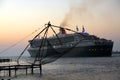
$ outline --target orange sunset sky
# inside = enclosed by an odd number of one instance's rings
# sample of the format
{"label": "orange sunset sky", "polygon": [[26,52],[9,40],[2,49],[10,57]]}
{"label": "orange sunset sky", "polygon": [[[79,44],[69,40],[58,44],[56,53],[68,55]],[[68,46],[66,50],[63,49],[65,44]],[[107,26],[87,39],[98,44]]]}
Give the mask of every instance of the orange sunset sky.
{"label": "orange sunset sky", "polygon": [[[79,26],[80,31],[81,30],[81,26],[84,25],[86,30],[89,34],[91,34],[99,36],[99,37],[109,39],[114,41],[114,45],[113,50],[116,51],[116,50],[120,51],[120,4],[120,0],[0,0],[0,52],[5,49],[12,45],[23,38],[42,26],[49,21],[51,21],[51,24],[58,25],[63,25],[63,23],[65,27],[75,30],[75,25]],[[33,35],[27,38],[19,44],[16,46],[12,48],[12,50],[4,52],[5,53],[0,54],[1,55],[7,54],[10,55],[17,55],[25,47],[28,42],[28,40],[32,39],[32,37],[36,34],[33,34]],[[36,35],[38,33],[37,31]],[[48,33],[51,34],[53,33]]]}

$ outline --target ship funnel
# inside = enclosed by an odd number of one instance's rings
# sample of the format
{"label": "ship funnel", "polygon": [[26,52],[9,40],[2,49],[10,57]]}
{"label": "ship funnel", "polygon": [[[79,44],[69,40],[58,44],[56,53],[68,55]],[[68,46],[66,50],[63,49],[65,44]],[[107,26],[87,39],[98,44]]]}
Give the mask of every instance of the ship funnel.
{"label": "ship funnel", "polygon": [[62,27],[60,27],[60,33],[62,34],[66,34],[66,32],[64,28]]}

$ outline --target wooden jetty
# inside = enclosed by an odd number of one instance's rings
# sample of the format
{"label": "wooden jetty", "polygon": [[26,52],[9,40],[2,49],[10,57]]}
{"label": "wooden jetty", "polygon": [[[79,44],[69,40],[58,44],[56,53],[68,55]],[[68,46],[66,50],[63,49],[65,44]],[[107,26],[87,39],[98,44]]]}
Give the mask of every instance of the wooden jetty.
{"label": "wooden jetty", "polygon": [[34,74],[34,70],[35,68],[39,68],[40,70],[40,75],[42,75],[42,65],[40,64],[31,64],[29,65],[14,65],[4,66],[0,66],[0,73],[2,71],[6,72],[4,71],[7,71],[9,77],[11,77],[12,73],[13,70],[14,72],[15,77],[17,73],[17,70],[22,70],[23,68],[26,72],[26,76],[28,73],[28,71],[26,70],[31,69],[31,74]]}

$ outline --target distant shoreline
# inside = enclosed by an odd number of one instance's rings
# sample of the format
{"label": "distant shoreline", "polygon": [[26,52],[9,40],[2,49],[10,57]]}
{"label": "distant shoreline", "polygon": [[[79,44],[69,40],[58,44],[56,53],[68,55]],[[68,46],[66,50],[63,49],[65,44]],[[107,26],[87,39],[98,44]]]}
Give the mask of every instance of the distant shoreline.
{"label": "distant shoreline", "polygon": [[112,54],[120,54],[120,52],[118,51],[113,51]]}

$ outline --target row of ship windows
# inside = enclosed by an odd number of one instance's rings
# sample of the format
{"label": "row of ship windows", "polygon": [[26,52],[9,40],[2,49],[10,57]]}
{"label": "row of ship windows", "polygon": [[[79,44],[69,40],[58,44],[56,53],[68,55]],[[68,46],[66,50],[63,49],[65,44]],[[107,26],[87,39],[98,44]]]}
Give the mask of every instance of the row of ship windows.
{"label": "row of ship windows", "polygon": [[89,51],[99,51],[110,50],[109,48],[105,49],[101,48],[102,49],[89,49]]}

